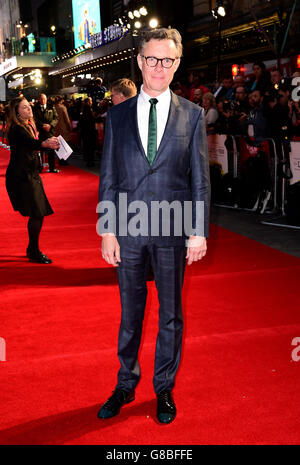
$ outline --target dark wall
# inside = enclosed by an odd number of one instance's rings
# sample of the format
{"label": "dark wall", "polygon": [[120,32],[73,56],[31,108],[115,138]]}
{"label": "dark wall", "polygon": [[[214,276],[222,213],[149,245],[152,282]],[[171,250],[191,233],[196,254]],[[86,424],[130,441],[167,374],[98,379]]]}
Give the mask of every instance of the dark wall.
{"label": "dark wall", "polygon": [[20,17],[23,23],[29,23],[32,19],[32,12],[31,1],[29,0],[22,0],[19,2],[20,16]]}
{"label": "dark wall", "polygon": [[74,43],[72,28],[73,21],[72,20],[72,0],[46,0],[43,4],[38,7],[37,12],[39,32],[39,35],[47,37],[53,35],[50,29],[51,25],[56,25],[56,31],[55,35],[57,52],[60,53],[73,49]]}

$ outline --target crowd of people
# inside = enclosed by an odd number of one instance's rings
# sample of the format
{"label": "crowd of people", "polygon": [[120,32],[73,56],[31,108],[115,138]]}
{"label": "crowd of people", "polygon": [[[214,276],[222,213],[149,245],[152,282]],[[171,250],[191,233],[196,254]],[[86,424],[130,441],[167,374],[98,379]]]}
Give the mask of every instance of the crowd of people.
{"label": "crowd of people", "polygon": [[[205,108],[207,132],[234,135],[241,135],[253,137],[258,141],[271,137],[275,139],[282,136],[283,132],[289,139],[300,136],[300,103],[292,100],[292,92],[291,77],[285,79],[277,68],[267,71],[264,62],[255,62],[253,66],[253,77],[248,79],[241,75],[234,78],[224,75],[220,84],[210,89],[202,84],[197,74],[191,77],[191,84],[187,86],[177,82],[173,87],[174,92]],[[300,73],[296,72],[292,77],[299,77]]]}
{"label": "crowd of people", "polygon": [[[207,134],[213,134],[242,135],[251,137],[258,143],[267,138],[272,138],[276,141],[286,137],[290,140],[294,137],[300,137],[300,103],[292,100],[292,93],[291,78],[300,76],[299,72],[288,78],[284,78],[277,68],[267,71],[264,62],[254,62],[253,67],[253,76],[247,79],[242,75],[238,75],[233,79],[231,75],[224,75],[220,83],[212,85],[208,84],[204,85],[200,76],[197,72],[191,72],[187,78],[175,81],[171,87],[174,93],[203,107],[205,112]],[[38,130],[43,138],[61,135],[73,148],[82,152],[85,163],[89,167],[94,167],[96,154],[101,154],[104,137],[105,119],[108,108],[112,105],[116,105],[137,94],[137,85],[128,78],[121,78],[105,87],[102,78],[98,77],[92,81],[87,98],[68,98],[61,96],[48,96],[41,94],[36,103],[31,102]],[[53,173],[60,172],[55,166],[55,154],[47,151],[49,171]],[[0,103],[0,119],[5,120],[5,106]],[[62,160],[58,164],[68,164]],[[44,166],[48,164],[44,158]]]}

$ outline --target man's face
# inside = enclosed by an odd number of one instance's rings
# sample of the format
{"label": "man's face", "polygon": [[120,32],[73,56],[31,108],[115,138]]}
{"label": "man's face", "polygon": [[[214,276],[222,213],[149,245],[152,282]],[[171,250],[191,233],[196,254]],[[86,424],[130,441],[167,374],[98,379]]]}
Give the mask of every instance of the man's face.
{"label": "man's face", "polygon": [[254,108],[259,106],[261,102],[262,98],[260,92],[258,91],[253,91],[249,96],[249,104]]}
{"label": "man's face", "polygon": [[245,78],[242,76],[236,76],[233,83],[233,87],[237,88],[240,87],[244,86],[245,82]]}
{"label": "man's face", "polygon": [[146,57],[153,57],[162,59],[165,58],[176,59],[171,68],[164,68],[159,61],[155,67],[148,66],[145,59],[138,53],[137,61],[143,77],[143,87],[145,92],[152,97],[155,97],[166,91],[173,79],[174,74],[180,63],[180,59],[177,58],[178,53],[174,41],[169,39],[160,40],[152,39],[147,43],[146,43],[142,54]]}
{"label": "man's face", "polygon": [[46,105],[47,103],[47,98],[45,94],[41,94],[39,98],[39,103],[42,105]]}
{"label": "man's face", "polygon": [[195,89],[193,98],[193,102],[196,103],[200,103],[202,98],[202,93],[201,89]]}
{"label": "man's face", "polygon": [[255,65],[253,67],[253,73],[255,77],[255,78],[259,78],[262,74],[262,68],[259,67],[261,66]]}
{"label": "man's face", "polygon": [[112,88],[111,91],[111,97],[113,105],[117,105],[125,101],[126,100],[125,96],[121,93],[114,90],[114,88]]}
{"label": "man's face", "polygon": [[271,71],[271,82],[274,86],[274,84],[279,84],[281,80],[281,76],[279,71],[275,70],[277,71]]}
{"label": "man's face", "polygon": [[246,99],[247,95],[247,94],[244,87],[237,87],[236,89],[235,96],[236,100],[242,102]]}
{"label": "man's face", "polygon": [[289,92],[287,92],[280,90],[278,93],[278,100],[280,105],[284,106],[288,104],[289,98]]}
{"label": "man's face", "polygon": [[232,85],[232,79],[226,78],[224,80],[223,78],[222,85],[222,86],[226,88],[227,89],[229,89]]}

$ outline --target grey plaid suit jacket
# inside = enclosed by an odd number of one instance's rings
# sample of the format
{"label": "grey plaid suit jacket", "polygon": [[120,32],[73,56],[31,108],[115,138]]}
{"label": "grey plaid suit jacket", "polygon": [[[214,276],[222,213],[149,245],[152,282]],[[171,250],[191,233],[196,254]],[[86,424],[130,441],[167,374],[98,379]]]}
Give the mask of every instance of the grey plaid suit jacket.
{"label": "grey plaid suit jacket", "polygon": [[[110,201],[116,205],[116,221],[113,226],[113,220],[106,222],[107,229],[97,232],[116,232],[120,246],[145,244],[150,240],[158,246],[173,246],[184,245],[187,236],[184,229],[184,215],[175,218],[175,213],[170,209],[170,235],[164,235],[161,220],[158,230],[154,226],[155,234],[150,235],[153,221],[151,214],[151,206],[158,202],[166,201],[170,203],[176,201],[177,205],[181,205],[183,210],[186,201],[190,201],[192,206],[192,227],[196,227],[196,201],[203,201],[202,227],[197,229],[196,235],[208,237],[209,223],[210,185],[206,132],[204,110],[200,107],[185,99],[171,93],[171,103],[166,127],[154,161],[150,166],[139,135],[137,116],[137,96],[130,99],[110,109],[107,116],[103,151],[100,174],[99,202]],[[143,201],[148,209],[147,218],[143,217],[148,224],[148,233],[135,236],[124,234],[124,224],[120,224],[120,214],[124,217],[126,209],[132,201]],[[178,227],[176,234],[174,228],[174,221],[182,222],[182,233],[178,235]],[[133,213],[129,211],[127,215],[127,226],[140,209]],[[119,203],[119,194],[125,194],[123,198],[127,197],[127,207],[124,202]],[[100,216],[104,215],[103,210]]]}

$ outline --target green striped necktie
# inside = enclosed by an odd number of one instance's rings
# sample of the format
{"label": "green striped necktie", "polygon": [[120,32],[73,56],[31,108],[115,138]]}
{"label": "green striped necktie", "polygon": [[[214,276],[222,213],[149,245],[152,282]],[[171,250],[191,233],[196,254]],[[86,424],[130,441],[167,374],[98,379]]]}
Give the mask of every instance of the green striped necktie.
{"label": "green striped necktie", "polygon": [[149,118],[148,133],[147,154],[148,160],[151,166],[155,158],[157,150],[157,122],[156,105],[158,101],[156,98],[151,98],[149,101],[151,105],[150,107]]}

